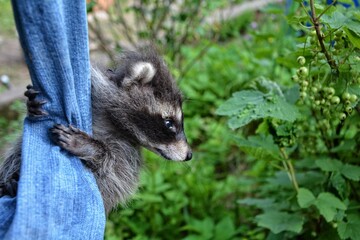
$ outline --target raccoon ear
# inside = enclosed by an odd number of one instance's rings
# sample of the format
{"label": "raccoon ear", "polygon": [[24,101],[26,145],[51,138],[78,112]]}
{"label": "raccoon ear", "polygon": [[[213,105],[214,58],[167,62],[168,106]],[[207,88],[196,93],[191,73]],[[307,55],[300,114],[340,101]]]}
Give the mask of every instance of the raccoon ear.
{"label": "raccoon ear", "polygon": [[152,64],[148,62],[138,62],[132,66],[131,72],[132,72],[130,76],[126,76],[123,81],[123,86],[127,86],[128,87],[132,85],[133,84],[139,84],[143,85],[150,82],[153,78],[156,72],[156,70]]}

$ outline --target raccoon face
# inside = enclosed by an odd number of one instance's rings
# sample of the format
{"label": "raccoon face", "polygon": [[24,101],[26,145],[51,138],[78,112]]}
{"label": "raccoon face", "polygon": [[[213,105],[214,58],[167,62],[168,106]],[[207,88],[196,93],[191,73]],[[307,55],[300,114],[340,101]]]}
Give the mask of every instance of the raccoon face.
{"label": "raccoon face", "polygon": [[[152,113],[147,109],[136,112],[131,116],[131,120],[134,124],[139,133],[138,138],[143,146],[169,160],[182,161],[186,161],[192,159],[192,153],[190,147],[187,142],[183,127],[183,118],[180,105],[178,109],[174,108],[174,114],[171,114],[167,111],[162,114]],[[162,109],[164,106],[159,105],[159,109]]]}
{"label": "raccoon face", "polygon": [[126,114],[119,119],[128,133],[131,133],[139,144],[169,160],[182,161],[186,161],[192,159],[192,152],[185,135],[183,125],[182,100],[182,96],[163,60],[156,54],[152,51],[144,53],[132,53],[126,56],[122,69],[114,72],[114,79],[121,92],[122,106],[122,112]]}

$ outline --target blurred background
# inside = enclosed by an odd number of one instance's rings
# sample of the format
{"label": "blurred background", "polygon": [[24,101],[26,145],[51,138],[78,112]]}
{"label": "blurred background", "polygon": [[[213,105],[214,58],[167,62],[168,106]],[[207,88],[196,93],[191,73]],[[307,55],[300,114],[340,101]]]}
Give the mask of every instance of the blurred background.
{"label": "blurred background", "polygon": [[[254,134],[260,122],[251,123],[240,130],[230,130],[226,119],[215,112],[235,92],[253,85],[255,79],[265,76],[285,88],[294,85],[291,79],[296,65],[298,39],[304,35],[298,24],[306,25],[306,21],[288,17],[306,15],[297,1],[273,0],[210,0],[100,0],[88,2],[88,15],[91,63],[107,68],[112,66],[117,55],[120,51],[151,41],[160,49],[187,100],[184,105],[185,129],[194,153],[193,160],[187,163],[168,162],[145,150],[146,167],[142,173],[140,190],[128,205],[111,214],[106,229],[106,239],[186,239],[190,240],[225,239],[318,239],[328,226],[321,228],[316,219],[305,223],[302,214],[301,229],[286,226],[293,219],[277,219],[277,224],[285,227],[275,230],[261,218],[254,219],[265,208],[280,205],[290,213],[295,210],[287,202],[293,201],[295,194],[288,196],[290,181],[279,176],[265,187],[261,184],[269,181],[268,177],[276,175],[278,168],[239,149],[234,135],[250,136]],[[30,80],[15,30],[10,1],[0,0],[0,155],[21,131],[25,110],[22,94]],[[275,192],[278,199],[285,201],[275,203],[271,196]],[[283,215],[273,215],[268,221],[277,218]]]}

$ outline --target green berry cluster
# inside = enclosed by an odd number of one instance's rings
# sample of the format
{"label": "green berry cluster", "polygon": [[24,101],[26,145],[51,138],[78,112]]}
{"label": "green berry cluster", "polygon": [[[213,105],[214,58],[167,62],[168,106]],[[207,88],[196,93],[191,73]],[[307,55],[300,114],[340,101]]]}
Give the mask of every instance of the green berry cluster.
{"label": "green berry cluster", "polygon": [[339,30],[335,31],[333,39],[334,40],[333,47],[333,54],[336,55],[340,53],[341,51],[342,50],[348,47],[348,42],[347,38],[342,29],[337,29]]}
{"label": "green berry cluster", "polygon": [[344,92],[341,97],[335,94],[336,92],[333,87],[323,87],[319,84],[315,84],[311,87],[311,91],[310,100],[312,101],[312,105],[313,109],[317,110],[329,120],[334,118],[333,117],[337,115],[337,117],[340,121],[344,121],[353,111],[353,105],[357,102],[358,98],[355,94],[351,94],[347,92]]}
{"label": "green berry cluster", "polygon": [[292,80],[299,84],[300,88],[300,100],[303,102],[308,99],[310,104],[315,111],[319,113],[325,117],[320,123],[321,127],[329,128],[329,120],[335,116],[339,121],[343,121],[353,112],[353,107],[359,99],[355,94],[351,94],[347,92],[337,94],[333,86],[322,86],[318,80],[315,80],[316,82],[309,83],[309,72],[307,67],[305,66],[306,60],[304,56],[298,56],[297,61],[300,66],[296,71],[296,75],[292,75]]}
{"label": "green berry cluster", "polygon": [[300,66],[297,70],[295,75],[292,76],[292,80],[299,84],[300,86],[300,97],[303,101],[307,96],[307,92],[309,84],[309,83],[307,80],[307,78],[309,74],[308,68],[304,66],[306,62],[306,61],[305,57],[301,56],[300,55],[297,59],[297,61],[300,65]]}

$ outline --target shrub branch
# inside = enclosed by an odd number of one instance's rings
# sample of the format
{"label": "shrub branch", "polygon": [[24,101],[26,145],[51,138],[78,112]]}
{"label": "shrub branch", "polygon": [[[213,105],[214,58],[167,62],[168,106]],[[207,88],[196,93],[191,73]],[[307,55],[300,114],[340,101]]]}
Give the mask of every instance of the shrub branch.
{"label": "shrub branch", "polygon": [[310,9],[311,7],[310,19],[312,23],[314,26],[319,43],[321,48],[321,52],[324,53],[324,54],[331,69],[338,73],[338,67],[335,61],[331,56],[327,50],[324,43],[324,37],[322,33],[321,32],[321,26],[320,19],[323,14],[335,3],[336,3],[336,0],[335,0],[318,16],[316,16],[316,12],[314,2],[314,0],[310,0]]}

